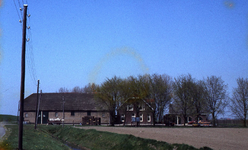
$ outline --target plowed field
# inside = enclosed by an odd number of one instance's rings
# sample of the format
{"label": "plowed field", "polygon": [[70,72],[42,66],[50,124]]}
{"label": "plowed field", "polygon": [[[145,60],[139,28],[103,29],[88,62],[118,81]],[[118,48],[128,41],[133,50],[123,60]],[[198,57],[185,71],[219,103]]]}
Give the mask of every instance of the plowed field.
{"label": "plowed field", "polygon": [[248,128],[206,128],[202,127],[198,128],[163,128],[133,127],[101,127],[91,126],[89,127],[78,127],[85,129],[95,129],[101,131],[113,132],[120,134],[131,134],[138,137],[158,140],[159,141],[164,141],[168,143],[179,143],[179,144],[183,143],[194,146],[194,147],[199,148],[205,146],[218,150],[248,150]]}

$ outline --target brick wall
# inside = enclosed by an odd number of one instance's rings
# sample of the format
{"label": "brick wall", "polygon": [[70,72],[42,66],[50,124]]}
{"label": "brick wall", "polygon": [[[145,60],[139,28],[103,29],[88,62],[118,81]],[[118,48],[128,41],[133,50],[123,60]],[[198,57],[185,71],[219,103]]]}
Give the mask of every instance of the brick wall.
{"label": "brick wall", "polygon": [[35,123],[35,114],[37,113],[33,112],[25,112],[23,113],[24,121],[25,121],[29,123]]}
{"label": "brick wall", "polygon": [[[82,117],[83,117],[87,116],[87,112],[74,112],[74,116],[71,112],[66,112],[64,113],[65,117],[65,122],[63,123],[73,123],[73,120],[75,124],[83,123],[82,122]],[[110,117],[108,112],[91,112],[91,116],[97,117],[101,118],[101,123],[104,124],[108,124],[109,122],[109,117]],[[35,112],[24,112],[24,121],[27,121],[29,123],[35,123]],[[49,119],[53,118],[54,119],[58,118],[62,119],[63,117],[63,112],[49,112]]]}
{"label": "brick wall", "polygon": [[[64,113],[65,117],[64,120],[65,122],[63,123],[73,123],[73,122],[77,124],[82,123],[82,117],[87,116],[87,112],[74,112],[74,114],[70,112],[66,112]],[[91,116],[97,117],[101,118],[101,123],[109,123],[109,113],[105,112],[91,112]],[[59,118],[62,119],[63,117],[63,112],[53,112],[49,112],[49,118]],[[54,115],[57,113],[57,117]]]}
{"label": "brick wall", "polygon": [[92,116],[101,118],[101,124],[109,124],[110,119],[109,121],[110,117],[109,112],[92,112],[91,115]]}

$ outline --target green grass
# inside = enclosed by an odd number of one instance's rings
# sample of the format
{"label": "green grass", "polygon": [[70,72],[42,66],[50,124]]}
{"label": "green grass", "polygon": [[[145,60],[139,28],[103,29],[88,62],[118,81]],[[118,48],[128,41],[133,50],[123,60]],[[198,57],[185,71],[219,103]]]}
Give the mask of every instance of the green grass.
{"label": "green grass", "polygon": [[[78,146],[79,147],[85,147],[94,150],[127,150],[125,149],[132,150],[151,150],[155,149],[158,150],[162,150],[166,149],[171,150],[177,146],[177,150],[195,150],[197,149],[193,147],[185,144],[169,144],[167,143],[149,139],[145,139],[133,136],[134,135],[127,135],[105,132],[101,131],[97,131],[93,129],[87,130],[74,128],[70,126],[66,126],[63,128],[60,126],[40,126],[42,127],[38,127],[45,132],[48,132],[54,136],[55,136],[61,140],[70,142],[71,143]],[[203,149],[209,149],[211,148],[203,147],[205,148],[200,148]]]}
{"label": "green grass", "polygon": [[0,114],[0,122],[5,121],[12,123],[16,123],[17,121],[17,116],[9,115],[4,115]]}
{"label": "green grass", "polygon": [[[87,148],[93,150],[127,150],[125,149],[132,150],[154,150],[152,149],[161,150],[165,150],[163,149],[171,150],[175,148],[178,150],[197,150],[193,147],[185,144],[169,144],[167,143],[149,139],[145,139],[133,136],[134,135],[127,135],[105,132],[93,130],[94,129],[88,130],[74,128],[71,126],[64,126],[64,128],[61,126],[54,126],[38,125],[38,130],[34,130],[34,125],[24,125],[23,149],[28,150],[34,150],[38,149],[40,150],[44,149],[48,150],[61,150],[70,149],[64,145],[62,141],[66,141],[73,145],[82,148]],[[8,149],[14,149],[18,147],[18,125],[5,125],[11,132],[7,131],[7,134],[9,134],[8,138],[3,141],[0,145],[0,150],[1,148]],[[205,150],[211,149],[209,148],[205,147],[200,149]]]}
{"label": "green grass", "polygon": [[[34,129],[34,125],[24,125],[23,128],[23,149],[28,150],[37,150],[35,149],[43,150],[41,149],[48,150],[68,150],[69,148],[67,147],[61,142],[51,137],[50,135]],[[10,134],[6,140],[6,137],[2,143],[0,143],[0,149],[2,148],[11,150],[17,148],[18,148],[18,125],[6,125],[6,127],[12,132],[8,131],[7,132],[6,134]]]}

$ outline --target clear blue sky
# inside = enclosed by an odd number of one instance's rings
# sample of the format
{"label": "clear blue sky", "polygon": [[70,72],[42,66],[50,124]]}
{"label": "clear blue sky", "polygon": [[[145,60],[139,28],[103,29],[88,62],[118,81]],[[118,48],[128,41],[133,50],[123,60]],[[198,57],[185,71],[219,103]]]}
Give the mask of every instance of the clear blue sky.
{"label": "clear blue sky", "polygon": [[231,1],[217,0],[212,1],[206,0],[201,1],[191,0],[184,1],[166,0],[141,0],[85,0],[63,1],[0,0],[0,114],[11,114],[16,115],[20,95],[22,24],[18,21],[23,14],[19,10],[19,4],[28,3],[28,12],[30,16],[27,23],[30,28],[26,37],[31,39],[27,42],[25,96],[36,92],[37,79],[40,79],[40,88],[44,92],[56,92],[61,87],[72,88],[76,86],[83,87],[90,82],[102,83],[106,78],[110,78],[116,75],[124,78],[128,76],[149,73],[167,74],[173,77],[190,73],[195,79],[202,79],[212,75],[221,76],[229,88],[230,95],[233,88],[237,86],[236,81],[238,77],[248,78],[248,0],[235,0]]}

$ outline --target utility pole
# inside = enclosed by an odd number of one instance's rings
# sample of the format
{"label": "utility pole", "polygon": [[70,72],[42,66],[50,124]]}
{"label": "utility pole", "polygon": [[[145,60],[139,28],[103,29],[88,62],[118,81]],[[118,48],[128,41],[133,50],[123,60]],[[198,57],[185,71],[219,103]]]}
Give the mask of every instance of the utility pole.
{"label": "utility pole", "polygon": [[65,99],[63,95],[62,99],[63,103],[63,121],[62,119],[63,126],[64,128],[64,109]]}
{"label": "utility pole", "polygon": [[37,98],[36,109],[36,113],[35,117],[36,115],[35,120],[35,128],[33,129],[36,129],[37,125],[37,110],[39,98],[39,81],[38,79],[37,90]]}
{"label": "utility pole", "polygon": [[21,79],[20,96],[20,111],[19,128],[19,137],[18,146],[18,150],[22,150],[23,134],[23,111],[24,103],[24,99],[25,77],[25,56],[26,40],[26,23],[27,7],[29,5],[25,4],[24,4],[23,21],[23,28],[22,45],[22,52],[21,69]]}
{"label": "utility pole", "polygon": [[[36,116],[37,118],[35,124],[37,124],[38,120],[39,111],[41,98],[42,94],[42,90],[40,90],[40,94],[38,103],[38,107],[37,112],[38,112]],[[41,117],[42,117],[42,116],[41,115]]]}

